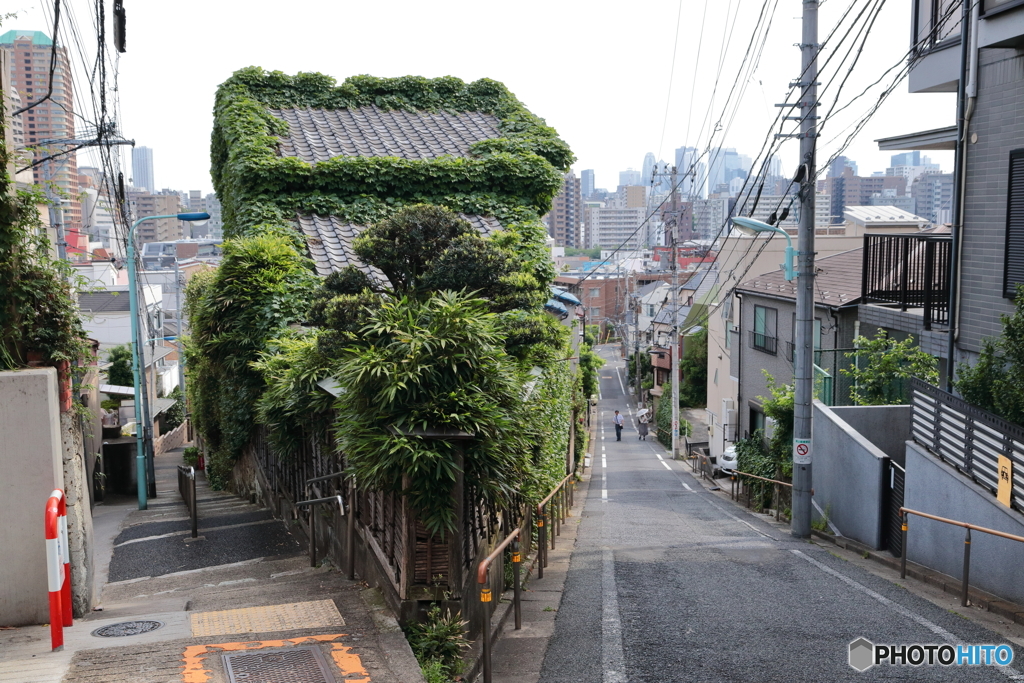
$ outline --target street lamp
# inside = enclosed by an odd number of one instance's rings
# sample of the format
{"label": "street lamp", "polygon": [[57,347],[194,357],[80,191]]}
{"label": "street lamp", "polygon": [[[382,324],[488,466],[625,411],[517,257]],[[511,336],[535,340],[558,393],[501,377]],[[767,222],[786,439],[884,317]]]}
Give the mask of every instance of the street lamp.
{"label": "street lamp", "polygon": [[773,232],[782,234],[787,239],[787,246],[785,250],[785,263],[783,264],[784,276],[787,281],[793,281],[796,277],[794,263],[797,252],[793,247],[790,235],[783,229],[751,218],[741,217],[732,217],[731,220],[735,228],[742,234],[755,237],[760,233]]}
{"label": "street lamp", "polygon": [[143,217],[135,221],[129,230],[127,242],[127,253],[132,343],[132,367],[133,371],[137,454],[136,458],[138,499],[138,508],[143,511],[148,508],[147,464],[143,441],[141,405],[141,379],[138,319],[138,302],[134,240],[137,227],[145,221],[167,218],[173,218],[189,222],[210,220],[210,215],[205,212],[197,212]]}

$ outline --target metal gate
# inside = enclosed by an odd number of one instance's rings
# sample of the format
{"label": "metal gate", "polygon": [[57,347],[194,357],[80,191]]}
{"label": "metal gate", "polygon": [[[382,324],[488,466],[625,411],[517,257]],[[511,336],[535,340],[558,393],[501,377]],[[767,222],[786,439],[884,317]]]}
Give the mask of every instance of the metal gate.
{"label": "metal gate", "polygon": [[887,480],[885,484],[884,518],[885,546],[893,556],[900,557],[902,553],[902,524],[899,512],[904,502],[905,469],[896,463],[886,458],[887,466]]}

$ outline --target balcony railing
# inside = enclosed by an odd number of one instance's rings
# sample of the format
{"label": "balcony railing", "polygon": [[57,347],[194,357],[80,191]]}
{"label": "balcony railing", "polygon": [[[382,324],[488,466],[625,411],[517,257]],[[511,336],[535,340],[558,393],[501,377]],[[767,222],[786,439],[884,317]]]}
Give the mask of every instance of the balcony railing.
{"label": "balcony railing", "polygon": [[775,356],[777,352],[777,338],[761,333],[750,331],[751,347],[755,349]]}
{"label": "balcony railing", "polygon": [[947,235],[864,235],[862,282],[862,302],[867,303],[879,303],[897,306],[899,310],[922,309],[924,329],[930,330],[933,324],[942,325],[948,324],[949,282],[948,278],[951,249],[951,237]]}

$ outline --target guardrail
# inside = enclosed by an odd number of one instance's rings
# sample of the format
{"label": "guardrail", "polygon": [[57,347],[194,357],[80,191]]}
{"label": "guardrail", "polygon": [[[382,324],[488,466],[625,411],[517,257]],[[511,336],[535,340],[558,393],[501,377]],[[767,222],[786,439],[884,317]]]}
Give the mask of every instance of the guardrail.
{"label": "guardrail", "polygon": [[[550,535],[550,549],[556,549],[556,536],[560,535],[561,522],[569,515],[568,509],[573,505],[573,487],[567,485],[575,475],[569,474],[559,482],[548,496],[541,501],[536,506],[538,532],[538,570],[537,579],[543,578],[543,570],[548,562],[548,550],[547,545],[549,536],[548,531],[550,521],[554,522],[556,532]],[[554,505],[552,520],[548,520],[547,507],[549,503]]]}
{"label": "guardrail", "polygon": [[[355,575],[354,569],[355,517],[350,508],[346,523],[346,540],[345,557],[347,578],[354,581]],[[306,491],[307,499],[311,494],[311,488],[312,484],[339,478],[344,476],[344,472],[336,472],[328,475],[316,477],[306,480]],[[350,500],[354,500],[354,490],[350,482],[348,491]],[[313,528],[311,525],[311,537]],[[315,559],[315,548],[314,550],[314,561]],[[343,508],[342,515],[345,515]]]}
{"label": "guardrail", "polygon": [[[731,482],[730,491],[732,500],[736,500],[742,493],[743,483],[738,480],[737,477],[746,477],[774,484],[775,516],[777,521],[780,520],[780,487],[787,487],[792,488],[792,483],[775,480],[748,473],[732,470],[730,478]],[[751,497],[748,492],[747,499],[747,506],[749,509],[751,502]]]}
{"label": "guardrail", "polygon": [[493,602],[490,588],[486,586],[491,563],[501,554],[508,545],[512,543],[512,554],[514,595],[513,599],[515,630],[522,629],[521,602],[521,564],[522,560],[518,538],[521,530],[517,528],[510,533],[479,565],[477,569],[477,581],[480,587],[480,601],[483,606],[483,621],[481,630],[484,683],[491,683],[492,679],[491,664],[491,649],[490,616],[487,603]]}
{"label": "guardrail", "polygon": [[66,515],[66,499],[62,490],[54,489],[46,502],[44,518],[46,557],[46,569],[48,588],[51,642],[52,652],[63,651],[63,628],[73,626],[71,578]]}
{"label": "guardrail", "polygon": [[195,469],[191,466],[178,465],[178,489],[189,511],[191,520],[191,538],[197,538],[198,517],[196,491]]}
{"label": "guardrail", "polygon": [[970,562],[971,532],[973,530],[1024,543],[1024,537],[1019,536],[959,521],[941,517],[908,508],[902,507],[898,510],[902,521],[901,528],[902,541],[901,564],[901,578],[906,579],[908,516],[912,515],[967,529],[964,544],[964,556],[962,576],[961,599],[961,606],[968,606],[968,593]]}

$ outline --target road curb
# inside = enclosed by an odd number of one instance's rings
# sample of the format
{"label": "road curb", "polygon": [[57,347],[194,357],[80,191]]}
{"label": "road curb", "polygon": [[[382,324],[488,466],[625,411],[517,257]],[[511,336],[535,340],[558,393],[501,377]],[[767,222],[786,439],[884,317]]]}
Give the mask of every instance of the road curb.
{"label": "road curb", "polygon": [[[969,587],[968,594],[969,603],[1016,623],[1024,625],[1024,607],[1003,599],[992,594],[973,587]],[[812,529],[813,536],[847,550],[853,551],[865,558],[891,568],[898,575],[900,568],[900,559],[892,556],[886,551],[879,551],[857,541],[841,536],[836,536]],[[961,596],[962,586],[961,580],[909,561],[906,568],[907,576],[941,589],[946,593],[957,596]]]}

